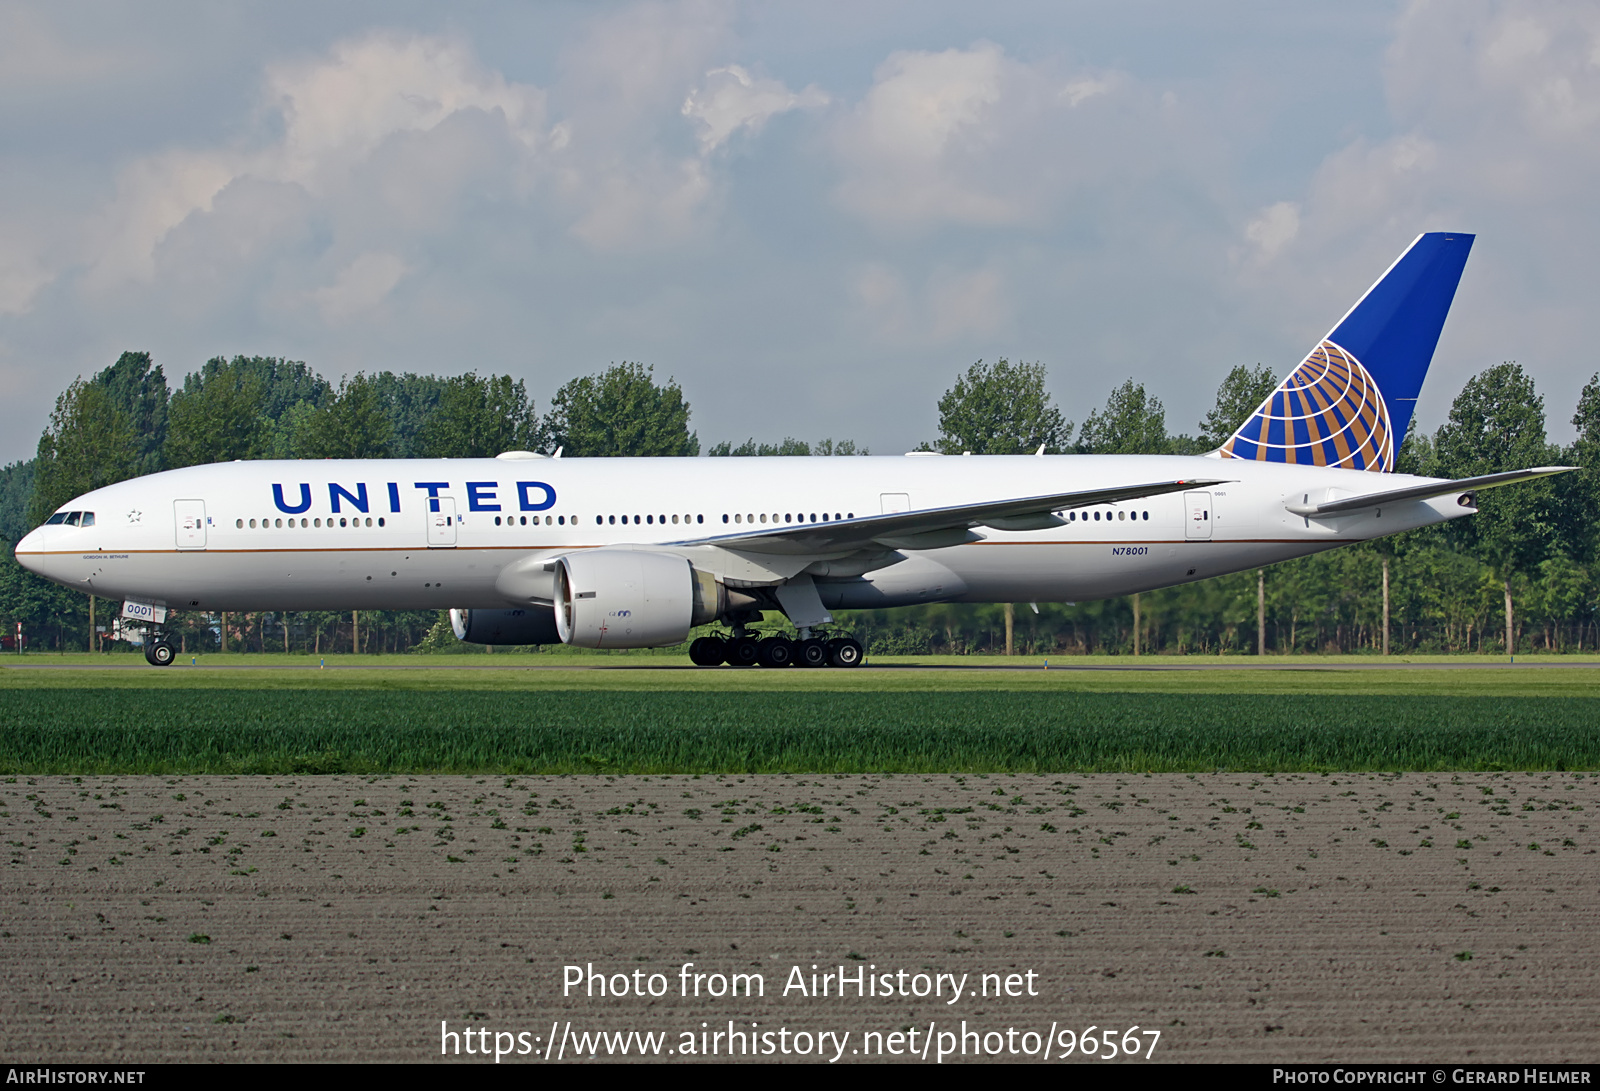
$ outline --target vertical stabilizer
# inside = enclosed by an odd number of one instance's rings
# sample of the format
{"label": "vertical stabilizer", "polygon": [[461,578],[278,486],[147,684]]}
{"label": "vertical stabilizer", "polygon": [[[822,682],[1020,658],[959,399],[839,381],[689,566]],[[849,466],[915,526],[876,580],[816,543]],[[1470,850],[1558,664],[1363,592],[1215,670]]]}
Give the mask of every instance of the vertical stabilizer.
{"label": "vertical stabilizer", "polygon": [[1475,236],[1461,233],[1427,233],[1421,235],[1219,450],[1220,457],[1389,472],[1393,469],[1396,449],[1402,441]]}

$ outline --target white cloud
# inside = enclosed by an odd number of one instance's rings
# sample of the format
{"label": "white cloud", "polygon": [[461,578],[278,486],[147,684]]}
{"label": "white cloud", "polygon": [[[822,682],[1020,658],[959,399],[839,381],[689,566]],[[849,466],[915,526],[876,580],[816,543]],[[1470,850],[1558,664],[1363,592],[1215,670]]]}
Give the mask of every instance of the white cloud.
{"label": "white cloud", "polygon": [[338,44],[323,57],[275,65],[267,70],[267,90],[285,120],[283,140],[264,167],[279,179],[299,182],[314,191],[332,181],[328,176],[364,159],[386,140],[401,132],[428,132],[462,110],[478,110],[503,116],[507,133],[534,151],[547,135],[544,90],[512,82],[480,65],[466,41],[419,35],[377,34]]}
{"label": "white cloud", "polygon": [[92,289],[105,292],[128,280],[148,280],[154,275],[154,250],[167,233],[196,211],[208,210],[217,194],[239,174],[242,159],[233,152],[173,150],[137,159],[119,171],[116,199],[95,218],[99,221],[92,233],[89,282]]}
{"label": "white cloud", "polygon": [[1099,78],[1088,77],[1070,81],[1060,92],[1060,97],[1070,106],[1075,107],[1086,100],[1109,93],[1113,86],[1109,80]]}
{"label": "white cloud", "polygon": [[875,339],[886,344],[912,346],[941,346],[1005,331],[1014,320],[1014,309],[1008,296],[1005,278],[994,267],[960,270],[941,266],[930,273],[920,291],[909,286],[902,275],[882,262],[871,262],[859,269],[854,279],[854,299],[862,321]]}
{"label": "white cloud", "polygon": [[702,154],[708,154],[725,144],[730,137],[741,129],[756,135],[771,117],[795,109],[813,109],[828,105],[829,97],[813,84],[798,93],[792,92],[779,80],[755,78],[741,66],[729,65],[707,71],[704,85],[691,91],[681,109],[682,114],[693,121],[698,129]]}
{"label": "white cloud", "polygon": [[[1417,233],[1430,230],[1468,231],[1480,235],[1434,363],[1431,389],[1457,389],[1471,373],[1504,359],[1518,358],[1550,385],[1557,401],[1573,397],[1593,364],[1575,358],[1570,347],[1586,341],[1599,266],[1600,223],[1593,214],[1593,193],[1600,191],[1600,6],[1563,0],[1451,3],[1414,0],[1403,14],[1387,57],[1386,78],[1394,134],[1382,139],[1355,138],[1325,156],[1300,201],[1273,206],[1252,220],[1244,233],[1262,258],[1287,258],[1318,273],[1286,284],[1263,266],[1253,287],[1280,299],[1279,309],[1310,329],[1313,315],[1326,312],[1331,284],[1354,297]],[[1437,423],[1449,406],[1423,401],[1423,424]],[[1560,435],[1570,410],[1552,414],[1552,429]]]}
{"label": "white cloud", "polygon": [[588,174],[578,169],[565,173],[572,194],[581,196],[586,207],[571,227],[572,233],[596,249],[615,251],[630,248],[650,248],[685,237],[697,227],[699,214],[711,188],[706,166],[698,159],[688,158],[662,161],[647,155],[633,170],[619,164],[613,169]]}
{"label": "white cloud", "polygon": [[[115,198],[97,215],[87,243],[90,287],[104,293],[124,282],[152,280],[163,241],[185,221],[211,213],[216,196],[233,183],[249,181],[292,184],[326,203],[307,212],[343,228],[414,238],[420,228],[440,227],[440,215],[488,158],[493,170],[526,171],[548,140],[542,89],[511,83],[477,63],[466,45],[455,39],[381,33],[337,45],[321,57],[271,66],[266,73],[265,104],[282,118],[276,138],[253,145],[171,149],[140,156],[119,169]],[[478,139],[502,145],[496,153],[462,145],[454,121],[475,115],[493,117],[498,132]],[[215,231],[250,231],[246,222],[214,223]],[[238,248],[230,237],[218,236],[214,244],[226,252]],[[430,145],[405,144],[406,138],[431,138]],[[384,160],[389,170],[375,174],[373,164]]]}
{"label": "white cloud", "polygon": [[14,3],[0,7],[0,91],[17,95],[37,94],[47,89],[80,87],[87,84],[103,84],[117,79],[136,76],[142,66],[155,60],[134,44],[126,41],[90,46],[69,41],[41,12],[27,5]]}
{"label": "white cloud", "polygon": [[37,252],[44,247],[26,247],[18,244],[18,240],[12,239],[11,245],[0,247],[0,314],[18,315],[28,312],[38,292],[52,281],[53,275]]}
{"label": "white cloud", "polygon": [[696,122],[684,112],[685,98],[733,45],[731,5],[703,0],[682,0],[676,3],[634,3],[596,20],[565,56],[564,100],[571,107],[563,119],[569,140],[557,165],[556,192],[571,216],[570,232],[594,249],[609,251],[653,251],[679,243],[705,228],[708,203],[716,190],[698,144],[690,138]]}
{"label": "white cloud", "polygon": [[[379,31],[338,42],[323,52],[265,66],[259,135],[219,146],[171,148],[138,156],[118,169],[115,197],[90,218],[81,253],[16,254],[0,266],[0,310],[25,310],[42,287],[79,260],[89,267],[88,285],[102,295],[130,282],[152,283],[163,254],[245,275],[239,263],[248,254],[262,255],[247,217],[215,215],[214,201],[231,186],[239,190],[235,210],[268,192],[242,184],[291,185],[308,195],[306,203],[270,198],[275,227],[292,237],[321,234],[321,252],[300,255],[307,265],[287,281],[325,281],[304,290],[329,322],[360,310],[376,275],[370,254],[380,252],[416,273],[448,250],[466,206],[491,199],[602,251],[640,250],[678,241],[700,228],[715,184],[705,155],[738,131],[754,132],[779,111],[822,105],[827,97],[813,87],[795,94],[736,65],[706,71],[705,56],[726,42],[720,5],[637,5],[603,19],[569,53],[568,114],[552,122],[545,88],[512,80],[483,64],[465,38]],[[664,118],[681,129],[700,126],[700,153],[675,154],[661,131]],[[302,218],[302,230],[278,219],[289,208]],[[270,260],[295,260],[279,250]],[[327,283],[329,267],[343,270]]]}
{"label": "white cloud", "polygon": [[1005,296],[1005,285],[1000,273],[991,267],[962,273],[944,273],[934,277],[928,292],[928,308],[933,340],[946,341],[973,335],[988,335],[1001,332],[1011,319],[1011,309]]}
{"label": "white cloud", "polygon": [[1004,71],[1009,63],[998,45],[981,43],[968,50],[894,53],[877,70],[873,87],[838,132],[837,145],[848,176],[838,191],[845,206],[871,220],[893,223],[952,221],[979,225],[1013,222],[1021,213],[1015,202],[988,186],[982,166],[994,149],[986,147],[993,130],[985,124],[1001,99]]}
{"label": "white cloud", "polygon": [[408,271],[406,263],[397,255],[389,253],[362,254],[340,271],[332,285],[319,289],[314,294],[315,300],[329,324],[336,324],[365,315],[380,306]]}
{"label": "white cloud", "polygon": [[1293,202],[1284,201],[1276,203],[1266,208],[1245,227],[1245,238],[1254,247],[1257,256],[1264,261],[1270,261],[1292,241],[1299,232],[1299,206]]}
{"label": "white cloud", "polygon": [[1080,73],[1062,79],[1054,61],[1021,62],[990,41],[963,49],[894,52],[876,70],[872,87],[852,110],[838,118],[831,136],[842,177],[835,196],[849,212],[881,228],[918,231],[949,225],[984,227],[1044,224],[1081,195],[1085,187],[1125,186],[1149,176],[1152,161],[1172,158],[1191,142],[1162,118],[1148,88],[1127,95],[1132,81],[1116,72]]}

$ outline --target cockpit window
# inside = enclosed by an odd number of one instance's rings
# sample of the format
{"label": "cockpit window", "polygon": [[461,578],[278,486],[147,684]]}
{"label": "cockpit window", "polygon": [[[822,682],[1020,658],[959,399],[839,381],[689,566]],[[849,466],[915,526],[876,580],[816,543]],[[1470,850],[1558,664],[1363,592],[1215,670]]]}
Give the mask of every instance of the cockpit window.
{"label": "cockpit window", "polygon": [[88,527],[95,525],[95,514],[91,512],[72,511],[74,512],[58,512],[50,516],[46,521],[45,525],[64,525]]}
{"label": "cockpit window", "polygon": [[83,512],[79,525],[83,527],[95,526],[95,513],[91,512]]}
{"label": "cockpit window", "polygon": [[63,512],[57,512],[49,517],[46,521],[45,525],[56,525],[65,523],[68,517],[69,513]]}

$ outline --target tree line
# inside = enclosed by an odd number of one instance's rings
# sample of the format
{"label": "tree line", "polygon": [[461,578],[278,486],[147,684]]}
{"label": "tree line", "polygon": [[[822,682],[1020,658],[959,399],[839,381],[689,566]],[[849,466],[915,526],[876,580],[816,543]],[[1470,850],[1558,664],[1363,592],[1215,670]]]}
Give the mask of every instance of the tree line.
{"label": "tree line", "polygon": [[[853,613],[842,620],[874,652],[1188,653],[1354,651],[1592,650],[1598,640],[1596,514],[1600,512],[1600,374],[1585,387],[1572,419],[1579,439],[1565,450],[1547,443],[1543,399],[1523,368],[1508,362],[1472,378],[1453,401],[1448,421],[1431,436],[1412,428],[1399,452],[1399,471],[1459,478],[1556,462],[1582,466],[1584,472],[1483,493],[1476,517],[1280,565],[1123,599],[1078,604],[946,605]],[[93,644],[88,597],[32,576],[15,563],[12,544],[72,497],[113,482],[166,469],[238,459],[285,458],[491,457],[509,449],[579,456],[697,456],[702,450],[681,387],[642,364],[625,362],[563,384],[540,415],[523,382],[506,375],[355,374],[333,384],[302,362],[269,357],[213,358],[171,390],[160,366],[144,352],[126,352],[108,368],[62,392],[40,438],[35,458],[0,469],[0,622],[9,638],[20,622],[30,647],[82,648]],[[940,398],[938,434],[921,447],[948,454],[1099,453],[1200,454],[1218,447],[1275,388],[1277,379],[1264,367],[1234,367],[1192,433],[1170,432],[1163,404],[1129,379],[1075,426],[1052,401],[1043,364],[998,360],[970,366]],[[434,611],[176,616],[173,624],[186,650],[408,651],[454,644]],[[704,452],[711,456],[844,456],[869,453],[851,440],[784,438],[781,442],[722,441]]]}

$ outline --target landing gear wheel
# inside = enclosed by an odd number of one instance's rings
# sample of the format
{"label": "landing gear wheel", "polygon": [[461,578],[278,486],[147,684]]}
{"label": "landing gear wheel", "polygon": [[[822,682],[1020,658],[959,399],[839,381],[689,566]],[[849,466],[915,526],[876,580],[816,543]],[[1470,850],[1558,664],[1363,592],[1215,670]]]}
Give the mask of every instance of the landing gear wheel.
{"label": "landing gear wheel", "polygon": [[860,665],[864,657],[864,650],[860,642],[852,638],[838,638],[828,642],[829,648],[829,659],[832,666],[839,667],[855,667]]}
{"label": "landing gear wheel", "polygon": [[793,663],[795,656],[795,643],[785,637],[771,637],[759,642],[759,655],[761,665],[767,667],[786,667]]}
{"label": "landing gear wheel", "polygon": [[797,666],[810,667],[826,667],[829,663],[829,651],[827,641],[814,638],[801,642],[798,646],[795,662]]}
{"label": "landing gear wheel", "polygon": [[689,653],[692,662],[698,666],[716,666],[724,662],[728,653],[728,646],[726,641],[719,637],[701,637],[691,643]]}
{"label": "landing gear wheel", "polygon": [[175,650],[171,643],[160,639],[146,642],[145,651],[145,657],[152,666],[167,666],[172,664],[176,656]]}
{"label": "landing gear wheel", "polygon": [[752,637],[747,636],[735,638],[729,645],[725,661],[731,666],[746,667],[756,665],[760,658],[760,641]]}

